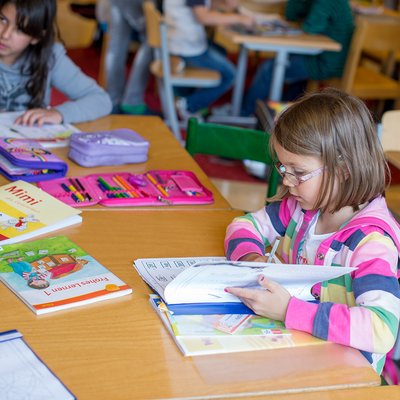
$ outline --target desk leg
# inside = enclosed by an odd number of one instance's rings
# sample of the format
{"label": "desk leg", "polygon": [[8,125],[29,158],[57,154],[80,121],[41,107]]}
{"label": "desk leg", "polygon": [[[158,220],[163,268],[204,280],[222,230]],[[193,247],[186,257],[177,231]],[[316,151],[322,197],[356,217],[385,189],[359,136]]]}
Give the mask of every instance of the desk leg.
{"label": "desk leg", "polygon": [[270,100],[275,101],[281,101],[284,82],[285,72],[286,67],[288,62],[288,58],[289,54],[284,50],[277,51],[276,57],[274,62],[274,66],[272,79],[272,83],[270,91]]}
{"label": "desk leg", "polygon": [[237,68],[236,75],[236,82],[234,86],[233,92],[232,103],[232,116],[239,116],[240,114],[245,81],[247,68],[248,52],[247,48],[241,46],[239,55]]}

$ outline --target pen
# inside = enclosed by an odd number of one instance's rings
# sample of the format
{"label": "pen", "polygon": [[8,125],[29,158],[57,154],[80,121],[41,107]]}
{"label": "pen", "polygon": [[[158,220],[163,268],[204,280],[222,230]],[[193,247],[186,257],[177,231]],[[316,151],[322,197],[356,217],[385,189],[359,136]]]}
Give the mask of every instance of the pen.
{"label": "pen", "polygon": [[274,256],[280,242],[280,238],[276,238],[276,239],[272,248],[271,252],[269,254],[267,261],[268,263],[272,262]]}

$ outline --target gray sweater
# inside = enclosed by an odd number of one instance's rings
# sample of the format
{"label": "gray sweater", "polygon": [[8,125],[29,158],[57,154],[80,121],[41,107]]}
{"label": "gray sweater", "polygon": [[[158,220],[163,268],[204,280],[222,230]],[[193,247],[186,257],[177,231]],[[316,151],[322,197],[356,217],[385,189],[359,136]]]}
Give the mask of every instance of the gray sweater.
{"label": "gray sweater", "polygon": [[[64,123],[77,123],[92,120],[106,115],[111,112],[111,102],[107,93],[91,78],[84,74],[78,66],[74,64],[70,58],[66,55],[65,47],[58,43],[53,46],[53,60],[49,60],[50,64],[49,74],[46,84],[44,103],[44,107],[49,106],[50,102],[51,88],[55,88],[69,98],[69,100],[60,105],[53,107],[62,114]],[[28,62],[27,58],[23,56],[11,66],[0,63],[0,111],[18,111],[27,110],[30,97],[25,89],[26,83],[29,77],[20,73],[22,63]]]}

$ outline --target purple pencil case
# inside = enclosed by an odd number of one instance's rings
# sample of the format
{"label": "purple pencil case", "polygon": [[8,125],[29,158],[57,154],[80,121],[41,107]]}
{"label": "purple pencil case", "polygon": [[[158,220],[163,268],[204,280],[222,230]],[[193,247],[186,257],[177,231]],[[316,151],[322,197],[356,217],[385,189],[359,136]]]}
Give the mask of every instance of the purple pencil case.
{"label": "purple pencil case", "polygon": [[69,158],[84,167],[91,167],[103,165],[115,165],[146,162],[148,156],[149,142],[147,141],[137,133],[129,129],[115,129],[117,130],[101,131],[86,133],[75,133],[70,136],[70,145]]}
{"label": "purple pencil case", "polygon": [[0,138],[0,173],[10,180],[22,180],[30,182],[34,182],[64,177],[66,175],[68,168],[67,164],[48,150],[43,147],[36,141],[28,139],[4,138]]}

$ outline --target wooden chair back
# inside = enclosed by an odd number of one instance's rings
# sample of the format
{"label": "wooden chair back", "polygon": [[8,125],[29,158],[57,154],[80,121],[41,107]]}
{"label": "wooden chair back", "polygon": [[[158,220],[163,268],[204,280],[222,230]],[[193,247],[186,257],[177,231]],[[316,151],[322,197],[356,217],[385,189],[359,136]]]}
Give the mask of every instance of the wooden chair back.
{"label": "wooden chair back", "polygon": [[[353,36],[341,83],[341,88],[345,91],[353,94],[362,98],[380,99],[400,97],[400,86],[391,77],[387,75],[390,71],[397,53],[400,49],[400,24],[394,19],[387,18],[367,17],[364,16],[357,18],[356,29]],[[364,49],[384,51],[387,56],[383,61],[379,72],[374,70],[362,65],[362,58]]]}

